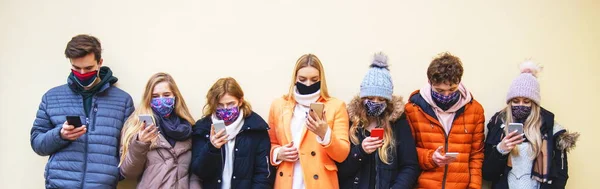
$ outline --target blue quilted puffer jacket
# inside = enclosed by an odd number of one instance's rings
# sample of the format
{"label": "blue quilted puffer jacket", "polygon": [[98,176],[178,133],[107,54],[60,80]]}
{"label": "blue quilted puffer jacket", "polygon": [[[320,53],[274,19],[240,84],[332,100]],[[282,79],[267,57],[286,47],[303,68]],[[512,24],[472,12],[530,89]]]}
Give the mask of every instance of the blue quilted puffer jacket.
{"label": "blue quilted puffer jacket", "polygon": [[[44,94],[32,128],[30,142],[34,151],[41,156],[50,156],[45,169],[45,188],[116,188],[120,176],[118,167],[119,159],[120,133],[126,119],[134,110],[132,99],[129,94],[118,88],[112,86],[113,82],[103,84],[99,91],[93,96],[91,108],[88,117],[84,111],[82,95],[74,92],[69,86],[74,84],[70,79],[68,84],[53,88]],[[83,124],[87,125],[87,133],[83,135],[74,141],[63,140],[60,136],[60,130],[68,115],[80,116]]]}

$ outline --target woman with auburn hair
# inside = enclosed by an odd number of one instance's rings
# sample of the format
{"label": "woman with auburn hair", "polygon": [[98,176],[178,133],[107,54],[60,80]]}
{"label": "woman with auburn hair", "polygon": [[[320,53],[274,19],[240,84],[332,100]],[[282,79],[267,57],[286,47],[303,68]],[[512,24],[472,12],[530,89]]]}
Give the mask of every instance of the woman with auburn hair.
{"label": "woman with auburn hair", "polygon": [[[276,99],[271,105],[269,117],[271,148],[270,159],[273,166],[277,166],[275,188],[284,189],[322,188],[335,189],[339,188],[336,162],[343,162],[350,150],[350,143],[348,139],[348,117],[345,102],[329,96],[323,67],[319,59],[314,54],[305,54],[298,59],[292,74],[292,80],[287,95]],[[323,108],[312,109],[311,104]]]}
{"label": "woman with auburn hair", "polygon": [[[121,144],[121,155],[120,172],[125,178],[138,180],[137,188],[190,188],[190,182],[188,170],[191,159],[191,137],[193,119],[179,90],[174,80],[168,73],[156,73],[148,81],[140,104],[127,120],[122,131]],[[151,119],[140,119],[149,116]]]}
{"label": "woman with auburn hair", "polygon": [[[229,77],[220,79],[213,84],[206,96],[207,103],[204,107],[204,117],[196,122],[193,133],[193,154],[191,168],[192,172],[197,175],[202,182],[203,188],[210,189],[223,189],[238,188],[267,189],[273,187],[273,168],[269,163],[268,159],[270,147],[268,132],[269,126],[261,116],[252,111],[250,103],[246,100],[242,89],[235,79]],[[224,125],[224,129],[217,124]]]}

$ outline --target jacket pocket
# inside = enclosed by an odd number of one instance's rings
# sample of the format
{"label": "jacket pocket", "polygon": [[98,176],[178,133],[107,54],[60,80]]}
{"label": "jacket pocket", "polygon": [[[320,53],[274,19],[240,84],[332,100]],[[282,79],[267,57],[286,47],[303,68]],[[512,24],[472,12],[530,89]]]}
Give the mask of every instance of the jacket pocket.
{"label": "jacket pocket", "polygon": [[338,169],[337,166],[335,164],[331,164],[325,163],[327,164],[324,164],[325,169],[329,171],[336,171],[337,173]]}

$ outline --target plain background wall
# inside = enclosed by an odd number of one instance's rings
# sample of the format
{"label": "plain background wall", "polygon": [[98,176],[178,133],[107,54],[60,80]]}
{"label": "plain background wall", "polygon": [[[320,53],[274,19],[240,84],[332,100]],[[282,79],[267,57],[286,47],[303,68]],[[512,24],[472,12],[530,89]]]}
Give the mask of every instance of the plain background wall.
{"label": "plain background wall", "polygon": [[147,79],[155,72],[168,72],[174,76],[195,118],[199,120],[207,89],[220,77],[232,76],[239,81],[255,111],[266,118],[271,101],[287,91],[296,58],[305,53],[315,53],[324,63],[329,89],[333,95],[347,102],[358,93],[360,83],[375,52],[382,51],[388,54],[395,86],[395,94],[406,96],[426,83],[426,68],[433,57],[440,52],[448,51],[462,58],[465,69],[463,81],[485,108],[487,119],[505,105],[505,96],[511,82],[519,73],[518,64],[529,57],[546,66],[540,77],[543,106],[555,113],[558,121],[568,128],[582,133],[578,146],[569,156],[570,170],[569,188],[591,188],[595,182],[592,177],[600,167],[594,160],[599,155],[597,146],[599,129],[595,118],[599,111],[600,31],[600,3],[596,1],[436,1],[420,2],[380,1],[273,1],[264,0],[243,1],[56,1],[0,0],[0,138],[0,188],[40,188],[44,186],[43,172],[47,157],[40,157],[30,149],[29,134],[41,97],[48,89],[65,83],[71,67],[64,55],[64,48],[72,36],[82,33],[94,35],[102,41],[104,65],[110,67],[119,79],[118,86],[130,93],[136,103],[140,100]]}

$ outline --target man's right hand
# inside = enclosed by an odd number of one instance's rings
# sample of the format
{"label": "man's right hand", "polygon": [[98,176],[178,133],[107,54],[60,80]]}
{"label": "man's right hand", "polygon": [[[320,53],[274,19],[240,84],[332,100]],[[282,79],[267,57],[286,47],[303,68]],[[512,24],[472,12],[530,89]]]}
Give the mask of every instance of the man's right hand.
{"label": "man's right hand", "polygon": [[280,149],[277,155],[277,160],[285,161],[290,162],[294,162],[298,160],[299,159],[298,152],[297,148],[293,146],[293,142],[292,142],[288,144],[280,147]]}
{"label": "man's right hand", "polygon": [[435,152],[434,152],[432,157],[434,162],[440,167],[451,163],[456,160],[456,158],[449,156],[442,155],[441,150],[442,152],[443,147],[441,146],[437,148]]}
{"label": "man's right hand", "polygon": [[60,133],[61,138],[65,140],[68,140],[73,141],[80,137],[81,136],[86,133],[87,129],[85,125],[83,125],[80,127],[75,128],[73,125],[69,125],[67,121],[66,120],[62,127]]}

